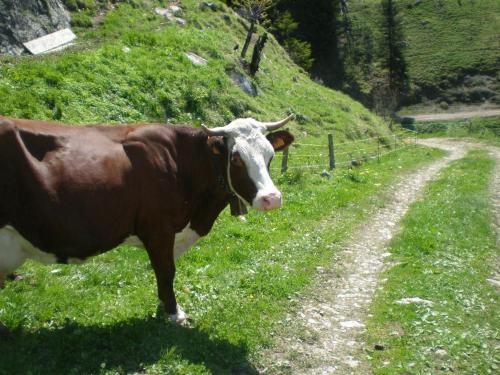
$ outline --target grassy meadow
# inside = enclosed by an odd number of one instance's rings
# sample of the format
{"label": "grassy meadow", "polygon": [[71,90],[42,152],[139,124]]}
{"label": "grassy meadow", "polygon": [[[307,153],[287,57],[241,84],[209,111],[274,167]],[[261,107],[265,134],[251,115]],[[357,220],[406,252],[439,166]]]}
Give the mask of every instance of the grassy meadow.
{"label": "grassy meadow", "polygon": [[422,137],[438,137],[461,138],[465,138],[475,140],[494,145],[500,146],[500,118],[493,118],[475,118],[464,120],[425,122],[418,122],[408,125],[411,129],[415,131]]}
{"label": "grassy meadow", "polygon": [[0,319],[15,331],[16,343],[0,341],[0,352],[5,360],[0,361],[0,374],[77,374],[88,373],[111,374],[134,373],[163,374],[221,374],[242,371],[253,373],[258,367],[259,350],[273,344],[273,334],[286,328],[285,313],[297,308],[295,298],[312,280],[316,267],[327,265],[341,242],[375,209],[391,198],[383,192],[402,175],[440,156],[442,152],[413,146],[382,156],[381,162],[371,161],[356,169],[338,169],[329,180],[316,173],[294,171],[274,176],[285,197],[284,209],[266,215],[250,212],[247,223],[243,223],[224,212],[209,235],[197,244],[179,261],[176,288],[179,302],[193,318],[192,327],[187,328],[166,324],[158,312],[155,281],[145,252],[125,246],[100,256],[81,266],[44,266],[29,262],[19,270],[25,279],[9,283],[0,295]]}
{"label": "grassy meadow", "polygon": [[[245,93],[231,80],[231,73],[245,74],[234,46],[243,44],[245,33],[244,22],[218,0],[216,10],[200,8],[200,1],[182,0],[183,15],[188,24],[182,27],[154,13],[154,6],[165,6],[167,1],[121,1],[94,26],[95,9],[73,13],[73,25],[78,37],[77,44],[64,51],[42,56],[0,57],[0,115],[41,119],[76,124],[97,123],[164,122],[222,126],[237,117],[251,116],[263,120],[276,120],[293,111],[298,119],[289,126],[298,141],[290,150],[290,171],[279,175],[280,156],[272,165],[273,177],[284,196],[284,208],[264,215],[250,211],[245,223],[223,211],[212,232],[179,260],[175,286],[180,304],[193,319],[190,328],[165,323],[157,308],[156,283],[145,252],[125,245],[79,266],[43,266],[29,261],[19,270],[24,279],[9,283],[0,294],[0,320],[13,330],[15,341],[0,340],[0,374],[211,374],[258,373],[261,350],[273,345],[273,337],[287,328],[286,313],[300,309],[296,300],[313,280],[316,268],[328,265],[342,243],[377,209],[393,198],[386,192],[404,175],[442,156],[443,152],[399,142],[383,120],[347,96],[312,82],[305,72],[295,65],[272,36],[266,46],[259,73],[249,80],[259,92],[255,97]],[[372,354],[377,369],[388,359],[396,372],[412,360],[419,369],[425,369],[433,352],[414,359],[415,351],[430,347],[428,340],[437,340],[455,362],[455,353],[466,346],[476,364],[464,369],[492,369],[490,342],[476,337],[482,332],[489,335],[495,321],[485,301],[491,291],[478,278],[487,272],[487,264],[478,259],[491,253],[492,234],[484,225],[489,218],[485,188],[492,161],[476,152],[463,161],[455,163],[429,191],[421,210],[431,212],[431,197],[448,216],[433,215],[423,216],[416,205],[405,225],[419,231],[435,221],[446,222],[441,235],[423,238],[424,253],[413,254],[404,233],[393,243],[394,258],[404,262],[388,274],[387,289],[376,298],[370,334],[372,342],[383,339],[390,350]],[[420,315],[389,303],[397,293],[403,294],[427,289],[436,290],[440,299],[451,302],[430,313],[423,324],[413,324]],[[463,308],[462,321],[479,329],[464,338],[460,321],[446,320],[456,326],[442,328],[447,340],[440,342],[435,330],[447,307],[457,307]],[[335,169],[330,179],[319,175],[328,164],[327,133],[334,135],[339,165],[362,160],[361,167]],[[381,336],[390,318],[403,320],[408,337]],[[460,217],[481,237],[476,245],[459,230]],[[207,59],[207,65],[195,66],[184,53],[193,52]],[[426,284],[429,268],[435,277],[451,277],[442,285]],[[415,286],[403,276],[414,265]],[[439,250],[445,238],[453,251],[448,254]],[[397,345],[411,335],[412,341],[403,351]],[[477,306],[485,306],[486,318],[480,321]],[[443,271],[440,267],[447,262],[458,266]],[[381,149],[380,161],[369,158]],[[463,359],[450,365],[461,370]],[[462,290],[461,298],[451,294],[451,290]],[[448,339],[458,339],[458,346],[450,346]],[[478,126],[492,131],[487,121]]]}
{"label": "grassy meadow", "polygon": [[[498,71],[500,43],[500,2],[493,0],[401,0],[396,2],[403,18],[403,31],[405,42],[404,56],[408,67],[408,73],[413,85],[434,88],[437,92],[454,83],[463,75],[476,73],[497,75]],[[362,29],[369,29],[375,41],[381,39],[381,32],[378,25],[380,21],[380,0],[353,0],[350,5],[351,14],[354,23],[358,23]]]}
{"label": "grassy meadow", "polygon": [[[498,312],[500,307],[499,293],[485,280],[491,276],[498,252],[494,230],[491,226],[492,215],[489,197],[489,185],[494,162],[484,151],[472,151],[463,159],[453,162],[427,190],[422,200],[413,204],[402,223],[404,229],[391,241],[389,262],[395,265],[382,276],[386,281],[373,302],[367,336],[370,349],[378,345],[384,350],[371,349],[369,353],[375,374],[442,374],[447,373],[470,374],[495,374],[499,370],[498,343],[500,321]],[[402,299],[419,297],[422,301],[414,303],[401,304]]]}

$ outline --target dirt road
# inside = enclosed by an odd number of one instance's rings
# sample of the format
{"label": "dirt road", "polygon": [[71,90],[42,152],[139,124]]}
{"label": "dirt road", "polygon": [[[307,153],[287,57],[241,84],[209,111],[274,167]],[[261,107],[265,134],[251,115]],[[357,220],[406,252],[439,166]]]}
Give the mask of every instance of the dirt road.
{"label": "dirt road", "polygon": [[[394,198],[389,204],[378,211],[361,227],[344,247],[340,255],[342,260],[340,264],[332,264],[330,269],[322,269],[310,290],[305,295],[309,296],[301,302],[302,309],[297,315],[288,317],[292,323],[289,336],[279,338],[277,346],[263,356],[267,359],[264,364],[266,373],[320,374],[371,374],[370,368],[363,350],[365,345],[362,339],[368,309],[375,291],[383,285],[380,275],[384,268],[389,266],[383,259],[390,254],[386,252],[388,243],[398,229],[398,224],[407,211],[410,204],[420,195],[427,183],[452,161],[463,157],[469,148],[480,147],[487,148],[498,161],[492,184],[492,194],[498,222],[500,224],[500,149],[465,142],[442,139],[420,140],[421,144],[444,149],[449,152],[448,156],[406,177],[392,188]],[[492,275],[492,282],[500,282],[500,275]]]}
{"label": "dirt road", "polygon": [[411,118],[418,122],[437,121],[458,120],[463,119],[467,119],[479,117],[500,117],[500,109],[495,109],[491,110],[487,110],[469,111],[450,113],[442,113],[426,114],[414,115],[402,116],[406,118]]}

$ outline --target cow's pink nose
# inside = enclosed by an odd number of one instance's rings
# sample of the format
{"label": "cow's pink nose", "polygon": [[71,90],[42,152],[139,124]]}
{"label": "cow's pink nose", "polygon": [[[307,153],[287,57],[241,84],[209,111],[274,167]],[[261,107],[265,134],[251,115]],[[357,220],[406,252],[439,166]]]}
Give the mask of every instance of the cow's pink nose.
{"label": "cow's pink nose", "polygon": [[274,192],[262,197],[262,209],[265,210],[269,210],[276,209],[281,207],[281,194],[278,192]]}

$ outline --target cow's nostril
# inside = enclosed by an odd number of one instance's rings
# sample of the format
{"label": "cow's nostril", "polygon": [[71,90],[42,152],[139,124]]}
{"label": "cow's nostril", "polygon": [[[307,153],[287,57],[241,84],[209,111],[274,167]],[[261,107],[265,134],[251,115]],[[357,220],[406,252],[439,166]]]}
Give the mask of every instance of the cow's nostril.
{"label": "cow's nostril", "polygon": [[261,204],[263,209],[268,210],[269,210],[281,207],[281,194],[277,193],[271,193],[261,198]]}

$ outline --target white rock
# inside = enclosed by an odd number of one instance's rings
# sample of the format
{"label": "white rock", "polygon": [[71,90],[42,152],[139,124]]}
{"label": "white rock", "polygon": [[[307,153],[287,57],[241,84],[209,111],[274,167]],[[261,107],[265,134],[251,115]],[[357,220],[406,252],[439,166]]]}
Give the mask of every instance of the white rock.
{"label": "white rock", "polygon": [[179,7],[179,6],[172,4],[173,5],[169,5],[167,9],[172,14],[177,15],[177,14],[182,12],[182,8]]}
{"label": "white rock", "polygon": [[419,304],[432,305],[433,303],[432,301],[426,300],[419,297],[409,297],[398,300],[394,303],[402,305],[415,304]]}
{"label": "white rock", "polygon": [[366,326],[362,323],[357,321],[343,321],[345,322],[340,322],[341,327],[346,328],[361,328]]}
{"label": "white rock", "polygon": [[72,29],[66,28],[43,36],[39,38],[23,43],[26,48],[34,55],[51,52],[57,51],[68,46],[72,44],[71,42],[76,39],[76,35],[70,30]]}
{"label": "white rock", "polygon": [[207,65],[207,60],[191,52],[184,53],[190,61],[195,65],[201,66],[203,65]]}
{"label": "white rock", "polygon": [[443,357],[447,355],[447,354],[446,350],[442,349],[439,349],[435,351],[435,354],[441,357]]}

